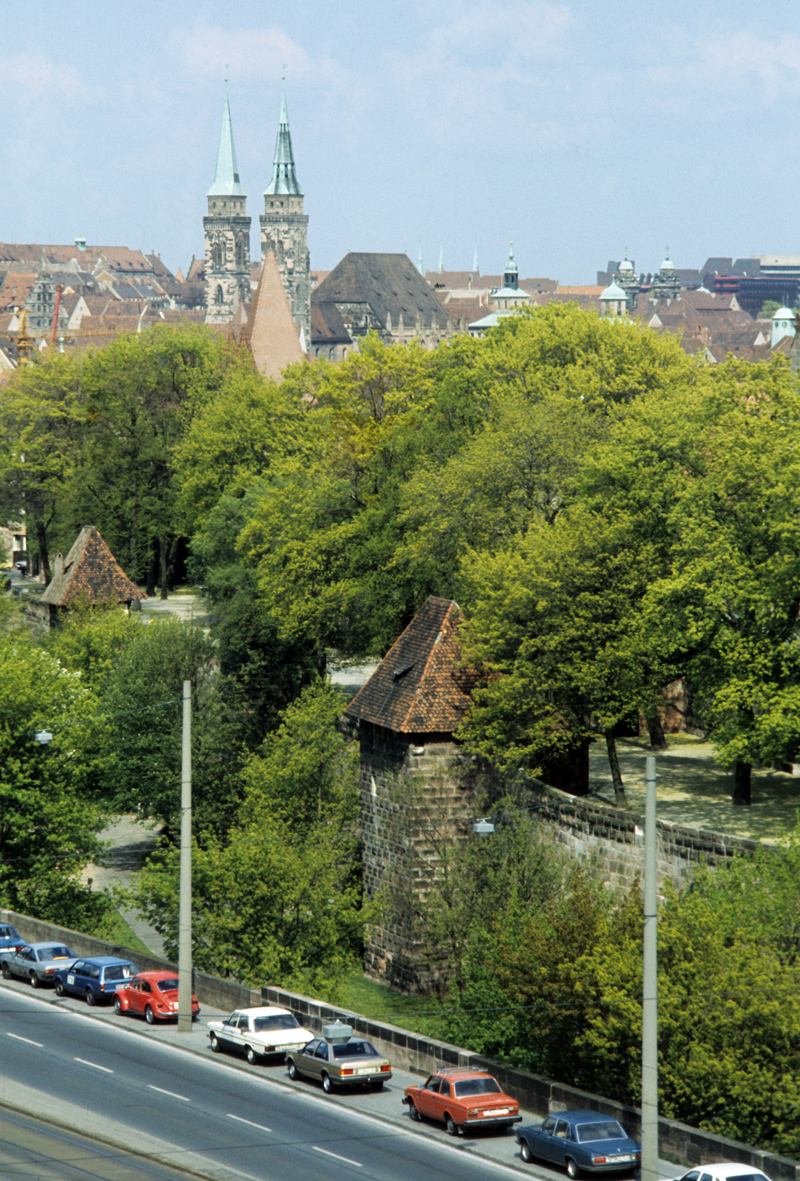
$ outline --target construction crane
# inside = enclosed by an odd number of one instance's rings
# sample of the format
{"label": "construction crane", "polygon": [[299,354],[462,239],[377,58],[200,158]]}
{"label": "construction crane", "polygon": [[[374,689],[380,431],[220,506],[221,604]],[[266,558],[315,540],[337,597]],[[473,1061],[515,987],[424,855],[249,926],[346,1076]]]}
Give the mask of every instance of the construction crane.
{"label": "construction crane", "polygon": [[58,321],[61,298],[63,290],[63,284],[58,284],[56,290],[56,298],[53,318],[49,342],[50,347],[54,346],[56,341],[58,325]]}

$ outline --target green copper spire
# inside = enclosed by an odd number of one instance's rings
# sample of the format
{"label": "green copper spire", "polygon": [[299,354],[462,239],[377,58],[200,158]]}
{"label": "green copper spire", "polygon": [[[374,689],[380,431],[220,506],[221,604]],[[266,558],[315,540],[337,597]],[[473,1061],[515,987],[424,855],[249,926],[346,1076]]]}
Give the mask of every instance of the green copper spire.
{"label": "green copper spire", "polygon": [[296,177],[285,92],[283,88],[278,132],[276,142],[272,178],[264,192],[264,196],[272,196],[282,194],[304,196]]}
{"label": "green copper spire", "polygon": [[225,100],[214,183],[208,191],[206,196],[247,196],[240,182],[233,135],[228,95],[226,88]]}

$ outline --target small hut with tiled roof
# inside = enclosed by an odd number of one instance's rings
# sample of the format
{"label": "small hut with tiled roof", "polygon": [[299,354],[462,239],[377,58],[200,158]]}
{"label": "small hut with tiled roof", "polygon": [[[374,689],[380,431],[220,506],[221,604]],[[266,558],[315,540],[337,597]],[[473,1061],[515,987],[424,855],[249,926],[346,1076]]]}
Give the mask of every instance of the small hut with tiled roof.
{"label": "small hut with tiled roof", "polygon": [[[470,702],[471,674],[463,667],[458,637],[460,606],[449,599],[430,597],[347,708],[346,716],[357,725],[360,747],[364,888],[369,899],[399,883],[412,883],[412,891],[422,892],[437,870],[431,847],[430,822],[465,828],[475,784],[471,763],[463,764],[460,746],[452,739]],[[413,901],[406,921],[393,916],[371,927],[365,948],[365,968],[369,975],[407,991],[430,991],[446,976],[446,967],[421,962],[413,925]],[[413,802],[405,798],[404,790],[414,796]]]}
{"label": "small hut with tiled roof", "polygon": [[83,603],[95,605],[109,605],[118,604],[127,608],[147,597],[125,574],[95,526],[84,526],[64,560],[58,553],[54,561],[54,577],[39,600],[41,621],[51,628],[58,626],[59,616],[62,611]]}

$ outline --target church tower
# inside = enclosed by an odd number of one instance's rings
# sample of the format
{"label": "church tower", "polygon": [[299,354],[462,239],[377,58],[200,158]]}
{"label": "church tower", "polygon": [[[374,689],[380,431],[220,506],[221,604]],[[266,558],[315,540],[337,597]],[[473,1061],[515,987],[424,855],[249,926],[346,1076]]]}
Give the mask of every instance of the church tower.
{"label": "church tower", "polygon": [[308,216],[303,213],[303,194],[296,177],[286,101],[285,89],[282,93],[279,125],[276,143],[272,177],[264,193],[265,211],[260,217],[262,264],[271,250],[274,254],[295,323],[301,335],[301,343],[305,352],[310,345],[310,263],[307,240]]}
{"label": "church tower", "polygon": [[205,298],[207,323],[229,323],[239,304],[250,300],[250,234],[251,218],[246,215],[246,194],[240,182],[234,142],[228,96],[226,91],[214,183],[208,191],[208,215],[203,218],[205,250]]}

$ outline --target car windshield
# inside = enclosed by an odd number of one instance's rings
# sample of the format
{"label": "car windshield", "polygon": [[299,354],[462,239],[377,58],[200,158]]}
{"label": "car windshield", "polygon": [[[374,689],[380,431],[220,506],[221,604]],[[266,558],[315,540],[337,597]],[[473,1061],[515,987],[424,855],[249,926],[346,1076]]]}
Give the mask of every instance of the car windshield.
{"label": "car windshield", "polygon": [[279,1014],[277,1015],[258,1017],[254,1019],[254,1026],[255,1032],[261,1032],[287,1030],[299,1028],[299,1024],[293,1015],[289,1014]]}
{"label": "car windshield", "polygon": [[616,1120],[605,1120],[595,1122],[578,1124],[577,1129],[577,1138],[579,1142],[589,1142],[627,1138],[627,1135],[621,1125]]}
{"label": "car windshield", "polygon": [[359,1056],[378,1056],[378,1052],[370,1042],[360,1041],[351,1041],[333,1046],[333,1055],[335,1059],[344,1059]]}
{"label": "car windshield", "polygon": [[38,958],[43,961],[52,959],[65,958],[70,958],[72,954],[67,946],[63,945],[48,945],[48,946],[38,949],[37,954]]}
{"label": "car windshield", "polygon": [[18,935],[16,931],[13,927],[6,925],[0,925],[0,938],[18,938]]}
{"label": "car windshield", "polygon": [[134,974],[130,965],[118,965],[107,968],[105,974],[105,980],[110,982],[128,979]]}
{"label": "car windshield", "polygon": [[460,1080],[455,1082],[455,1094],[457,1098],[461,1098],[486,1094],[495,1094],[502,1093],[501,1088],[494,1078],[477,1078],[475,1079]]}
{"label": "car windshield", "polygon": [[178,978],[165,978],[165,979],[157,981],[157,988],[161,991],[176,991],[179,987],[179,982]]}

